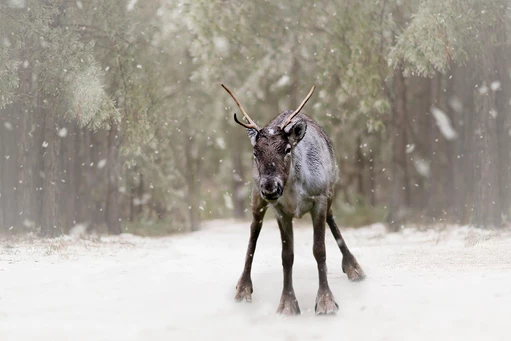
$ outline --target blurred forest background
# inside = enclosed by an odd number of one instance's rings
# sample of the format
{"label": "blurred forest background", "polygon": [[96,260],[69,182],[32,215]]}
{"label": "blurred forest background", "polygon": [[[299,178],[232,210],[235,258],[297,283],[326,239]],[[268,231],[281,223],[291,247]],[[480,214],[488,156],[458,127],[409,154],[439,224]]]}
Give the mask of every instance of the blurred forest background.
{"label": "blurred forest background", "polygon": [[262,126],[284,109],[295,108],[313,84],[318,90],[303,111],[324,126],[335,145],[340,170],[335,213],[344,225],[355,226],[384,220],[393,231],[405,224],[456,223],[495,228],[507,224],[511,201],[511,134],[509,20],[510,0],[409,0],[339,1],[145,0],[1,0],[0,7],[0,228],[3,234],[31,231],[47,236],[61,235],[77,225],[99,231],[158,234],[199,229],[202,220],[217,218],[249,218],[252,150],[244,129],[234,124],[232,114],[238,109],[219,83],[227,84],[240,99],[253,119]]}

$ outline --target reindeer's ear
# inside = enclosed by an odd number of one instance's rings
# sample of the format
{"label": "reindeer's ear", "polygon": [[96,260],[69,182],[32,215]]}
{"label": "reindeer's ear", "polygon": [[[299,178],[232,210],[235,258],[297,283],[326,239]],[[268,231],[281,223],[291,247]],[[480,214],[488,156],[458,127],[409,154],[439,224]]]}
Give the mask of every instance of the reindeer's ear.
{"label": "reindeer's ear", "polygon": [[245,128],[247,132],[248,136],[250,139],[252,146],[254,146],[256,142],[256,138],[258,133],[256,129],[249,128]]}
{"label": "reindeer's ear", "polygon": [[305,120],[301,119],[300,119],[287,125],[284,129],[284,132],[287,134],[289,141],[293,146],[297,144],[302,140],[305,135],[307,128],[307,124]]}

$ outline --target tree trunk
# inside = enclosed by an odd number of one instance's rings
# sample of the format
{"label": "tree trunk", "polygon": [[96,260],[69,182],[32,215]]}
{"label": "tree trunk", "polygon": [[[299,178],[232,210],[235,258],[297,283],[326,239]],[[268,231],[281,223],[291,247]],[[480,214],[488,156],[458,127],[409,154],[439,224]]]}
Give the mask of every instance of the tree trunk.
{"label": "tree trunk", "polygon": [[61,225],[59,220],[58,205],[58,158],[60,150],[60,141],[56,130],[54,114],[49,112],[47,108],[45,111],[45,140],[44,144],[45,148],[44,155],[44,170],[43,193],[41,231],[41,235],[48,237],[56,237],[62,233]]}
{"label": "tree trunk", "polygon": [[89,147],[88,132],[85,128],[76,127],[75,144],[76,147],[74,163],[74,171],[76,175],[77,197],[75,209],[76,211],[76,221],[81,224],[83,223],[88,224],[90,218],[88,213],[89,209],[88,207],[89,203],[88,197],[90,196],[90,189],[88,181],[86,168],[88,165],[88,156],[87,158]]}
{"label": "tree trunk", "polygon": [[[506,84],[506,69],[498,64],[504,62],[498,54],[499,50],[488,37],[481,37],[482,41],[488,42],[489,46],[480,60],[479,71],[482,86],[476,92],[475,98],[476,113],[475,122],[477,130],[475,136],[475,153],[476,165],[475,169],[474,212],[472,223],[477,227],[489,228],[502,226],[502,216],[504,212],[502,208],[503,190],[501,181],[507,176],[501,174],[503,169],[499,155],[500,150],[499,141],[499,115],[505,115],[506,110],[502,100],[498,99],[498,90],[492,87],[495,80],[502,81],[499,77],[503,77]],[[502,42],[506,41],[503,33],[505,29],[504,23],[500,21],[496,24],[497,34],[501,33]],[[504,70],[499,75],[499,69]],[[499,104],[504,107],[499,108]],[[510,100],[506,97],[505,101]]]}
{"label": "tree trunk", "polygon": [[108,147],[107,170],[107,187],[106,210],[106,223],[111,234],[119,234],[122,232],[119,205],[119,188],[120,166],[119,154],[120,142],[120,138],[117,124],[112,123],[108,136]]}
{"label": "tree trunk", "polygon": [[[189,223],[191,231],[196,231],[200,230],[199,200],[198,195],[198,188],[196,176],[195,172],[192,170],[187,174],[186,180],[187,179],[188,190],[187,197],[189,213]],[[193,169],[193,164],[194,162],[187,147],[186,158],[186,164],[190,167],[189,169]]]}
{"label": "tree trunk", "polygon": [[[453,152],[454,142],[446,139],[442,134],[436,120],[431,120],[432,128],[431,140],[429,142],[431,148],[430,161],[431,169],[430,184],[428,198],[428,215],[436,220],[444,221],[448,218],[447,213],[450,209],[454,201],[453,156]],[[432,105],[443,112],[449,119],[453,126],[455,125],[450,114],[450,111],[447,106],[447,100],[446,95],[448,88],[445,81],[445,75],[437,73],[432,82],[433,87],[432,92]]]}
{"label": "tree trunk", "polygon": [[[18,181],[17,189],[18,199],[19,222],[25,226],[31,228],[35,226],[35,193],[33,167],[32,157],[35,155],[32,134],[32,118],[33,114],[31,97],[32,93],[32,76],[31,67],[23,65],[19,70],[20,84],[19,88],[20,108],[19,113],[20,121],[18,137]],[[24,51],[22,54],[22,60],[26,60]]]}
{"label": "tree trunk", "polygon": [[[245,180],[245,173],[242,156],[242,148],[235,148],[231,152],[232,160],[234,171],[232,177],[232,185],[233,207],[233,212],[234,218],[240,219],[244,218],[245,214],[246,202],[247,195],[245,193],[244,178]],[[234,141],[233,142],[237,141],[241,138],[240,133],[244,133],[242,129],[233,132]]]}
{"label": "tree trunk", "polygon": [[8,201],[7,190],[6,181],[7,177],[7,169],[8,163],[6,145],[7,138],[6,134],[10,133],[6,127],[4,130],[4,124],[7,122],[2,119],[7,116],[7,115],[5,110],[0,109],[0,123],[1,121],[0,130],[0,229],[7,230]]}
{"label": "tree trunk", "polygon": [[67,192],[66,207],[67,210],[66,217],[67,228],[69,229],[77,224],[77,216],[76,207],[79,194],[79,188],[80,170],[79,163],[80,159],[79,148],[77,137],[79,134],[79,128],[73,123],[67,125],[68,127],[68,134],[66,138],[66,146],[67,151],[65,160],[65,164],[67,171],[67,186],[66,194]]}
{"label": "tree trunk", "polygon": [[453,161],[454,185],[453,215],[455,222],[462,224],[469,223],[471,212],[470,207],[473,207],[473,187],[466,184],[474,184],[474,153],[473,144],[475,141],[473,137],[475,129],[473,121],[476,116],[474,106],[474,88],[476,84],[473,72],[469,71],[476,67],[472,64],[460,67],[454,67],[453,75],[454,91],[451,95],[450,99],[453,110],[453,124],[455,129],[458,133],[458,137],[455,142],[455,148]]}
{"label": "tree trunk", "polygon": [[360,135],[356,138],[355,157],[355,166],[357,182],[357,194],[358,194],[357,198],[358,204],[364,204],[365,192],[364,174],[365,172],[365,158],[362,151],[362,140]]}
{"label": "tree trunk", "polygon": [[[4,162],[5,156],[3,148],[3,141],[4,129],[1,129],[1,125],[0,128],[0,232],[4,226],[4,201],[5,203],[4,196],[4,184],[3,180],[4,176]],[[2,111],[0,108],[0,118],[2,115]]]}
{"label": "tree trunk", "polygon": [[[495,60],[494,49],[492,48],[486,52],[481,60],[480,71],[481,86],[479,90],[476,90],[475,101],[476,113],[475,122],[477,130],[474,135],[475,141],[475,153],[476,157],[475,178],[475,191],[474,214],[472,222],[476,227],[501,227],[501,209],[499,181],[498,138],[498,130],[496,117],[492,113],[496,112],[495,92],[488,90],[493,79],[495,70]],[[487,91],[481,90],[486,87]]]}
{"label": "tree trunk", "polygon": [[376,200],[376,181],[375,176],[376,178],[375,167],[375,153],[371,152],[369,160],[369,191],[370,189],[369,198],[371,207],[375,207],[377,203]]}
{"label": "tree trunk", "polygon": [[[0,204],[2,207],[2,220],[0,222],[5,230],[10,230],[18,225],[17,192],[18,186],[17,146],[16,148],[17,141],[16,137],[18,133],[16,127],[16,112],[18,109],[15,105],[9,108],[4,110],[2,124],[0,128],[2,131],[0,135],[2,139],[0,141],[1,147],[3,151],[2,159],[2,166],[0,182],[2,182],[2,186],[0,194]],[[11,128],[6,128],[5,124]]]}
{"label": "tree trunk", "polygon": [[[509,58],[511,50],[508,44],[501,44],[496,49],[496,80],[500,82],[500,89],[495,89],[497,119],[496,117],[498,140],[498,160],[500,199],[501,211],[506,223],[510,222],[509,216],[511,205],[511,119],[511,79],[508,72],[511,67]],[[499,33],[501,41],[507,41],[507,35],[505,29],[502,27]]]}
{"label": "tree trunk", "polygon": [[408,175],[406,157],[406,147],[407,143],[406,126],[407,115],[406,106],[406,86],[404,77],[400,65],[394,70],[394,88],[395,96],[393,106],[393,114],[391,135],[392,147],[392,193],[388,218],[389,230],[395,232],[399,230],[404,221],[406,211],[410,198],[408,183]]}
{"label": "tree trunk", "polygon": [[[138,174],[139,176],[139,180],[136,193],[137,193],[138,198],[141,199],[143,198],[145,190],[144,185],[144,180],[143,173],[139,172]],[[136,217],[140,217],[143,211],[143,205],[138,205],[136,208]]]}
{"label": "tree trunk", "polygon": [[500,200],[498,163],[498,145],[497,124],[496,119],[491,117],[490,111],[494,109],[494,95],[490,93],[476,95],[477,105],[477,113],[476,118],[478,133],[475,137],[476,139],[476,154],[475,201],[473,224],[477,227],[501,227],[501,213],[502,213]]}
{"label": "tree trunk", "polygon": [[31,167],[33,176],[32,180],[35,191],[33,194],[33,202],[35,206],[33,210],[35,226],[39,229],[41,225],[43,200],[44,176],[43,178],[44,170],[44,162],[46,149],[42,147],[45,140],[45,111],[43,105],[43,95],[40,90],[39,84],[35,83],[38,89],[34,89],[33,93],[36,94],[35,102],[33,106],[33,115],[32,120],[34,128],[32,130],[33,150],[31,151],[32,155],[32,163]]}
{"label": "tree trunk", "polygon": [[[199,194],[199,188],[197,175],[197,163],[193,154],[192,149],[194,146],[194,142],[190,136],[186,133],[184,134],[185,142],[184,140],[185,163],[186,171],[184,175],[187,183],[187,201],[189,213],[189,224],[191,231],[198,231],[200,228]],[[189,120],[187,116],[184,121],[184,131],[189,132]]]}
{"label": "tree trunk", "polygon": [[129,185],[130,196],[129,197],[130,201],[129,206],[129,218],[130,222],[134,222],[135,220],[135,201],[137,198],[137,183],[135,179],[135,177],[139,175],[137,171],[138,167],[135,166],[128,172],[128,176],[127,181]]}
{"label": "tree trunk", "polygon": [[[409,143],[415,146],[413,152],[408,155],[416,161],[431,163],[431,141],[432,119],[430,111],[431,107],[431,99],[432,82],[430,78],[418,77],[410,77],[408,80],[408,96],[407,107],[409,118],[407,121],[410,125],[414,124],[413,128],[410,126],[413,132],[413,138]],[[420,174],[412,169],[411,174],[412,180],[415,186],[411,187],[411,206],[420,212],[424,212],[428,202],[428,195],[431,187],[429,175],[425,174]]]}

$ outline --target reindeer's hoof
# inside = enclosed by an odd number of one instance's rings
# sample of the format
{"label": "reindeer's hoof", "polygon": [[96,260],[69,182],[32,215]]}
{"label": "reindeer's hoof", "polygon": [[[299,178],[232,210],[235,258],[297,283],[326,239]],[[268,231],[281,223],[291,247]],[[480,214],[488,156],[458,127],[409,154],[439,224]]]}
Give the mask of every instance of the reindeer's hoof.
{"label": "reindeer's hoof", "polygon": [[316,315],[335,315],[339,309],[330,290],[325,291],[319,291],[316,300],[315,311]]}
{"label": "reindeer's hoof", "polygon": [[366,276],[364,272],[353,255],[348,255],[350,256],[345,256],[343,257],[342,266],[343,272],[347,274],[348,279],[355,282],[364,280]]}
{"label": "reindeer's hoof", "polygon": [[282,294],[281,300],[277,310],[277,314],[281,315],[288,316],[300,315],[300,309],[294,293],[295,292],[288,294]]}
{"label": "reindeer's hoof", "polygon": [[248,282],[239,280],[237,287],[236,285],[236,290],[235,301],[240,302],[244,301],[248,302],[252,302],[252,296],[253,290],[251,281]]}

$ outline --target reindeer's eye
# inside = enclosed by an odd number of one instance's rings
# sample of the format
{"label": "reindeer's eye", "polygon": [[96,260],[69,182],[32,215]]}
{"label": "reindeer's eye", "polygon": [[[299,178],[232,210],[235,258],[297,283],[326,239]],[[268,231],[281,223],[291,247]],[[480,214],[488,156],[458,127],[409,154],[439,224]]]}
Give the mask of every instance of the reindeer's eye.
{"label": "reindeer's eye", "polygon": [[286,155],[290,153],[291,151],[291,146],[289,145],[287,145],[285,151],[285,153]]}
{"label": "reindeer's eye", "polygon": [[257,158],[257,154],[258,153],[254,152],[253,153],[254,158]]}

